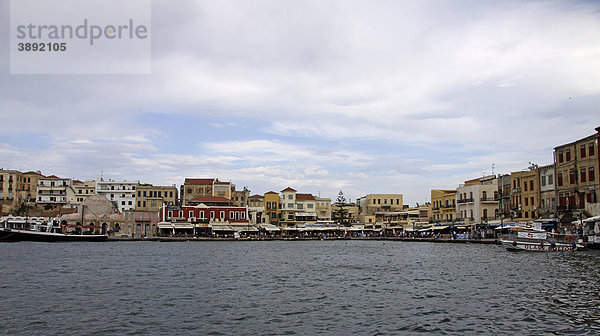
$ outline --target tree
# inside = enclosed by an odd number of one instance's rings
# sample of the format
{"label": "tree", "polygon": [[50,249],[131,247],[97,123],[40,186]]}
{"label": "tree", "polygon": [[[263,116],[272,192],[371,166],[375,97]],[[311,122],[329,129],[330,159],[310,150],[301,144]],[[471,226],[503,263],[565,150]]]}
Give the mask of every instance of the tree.
{"label": "tree", "polygon": [[350,220],[348,214],[348,210],[344,208],[347,205],[346,200],[342,191],[340,189],[340,191],[336,200],[336,206],[334,211],[333,212],[333,217],[337,224],[349,225]]}

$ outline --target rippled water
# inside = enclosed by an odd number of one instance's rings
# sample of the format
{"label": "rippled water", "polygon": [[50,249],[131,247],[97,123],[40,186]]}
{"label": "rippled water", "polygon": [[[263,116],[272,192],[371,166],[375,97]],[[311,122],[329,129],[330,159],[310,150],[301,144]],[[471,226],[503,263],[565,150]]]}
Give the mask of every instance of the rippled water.
{"label": "rippled water", "polygon": [[152,242],[62,243],[19,243],[1,244],[0,275],[0,333],[26,335],[129,335],[332,334],[338,335],[417,334],[600,334],[600,251],[554,253],[511,253],[496,245],[442,244],[412,242],[350,241],[299,241],[225,242]]}

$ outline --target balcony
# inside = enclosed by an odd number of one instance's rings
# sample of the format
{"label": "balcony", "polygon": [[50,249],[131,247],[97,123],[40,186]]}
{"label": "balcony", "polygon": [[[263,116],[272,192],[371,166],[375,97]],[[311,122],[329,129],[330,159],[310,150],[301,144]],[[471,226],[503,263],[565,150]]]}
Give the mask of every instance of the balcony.
{"label": "balcony", "polygon": [[493,197],[495,198],[489,197],[482,197],[481,199],[481,203],[497,203],[497,198]]}

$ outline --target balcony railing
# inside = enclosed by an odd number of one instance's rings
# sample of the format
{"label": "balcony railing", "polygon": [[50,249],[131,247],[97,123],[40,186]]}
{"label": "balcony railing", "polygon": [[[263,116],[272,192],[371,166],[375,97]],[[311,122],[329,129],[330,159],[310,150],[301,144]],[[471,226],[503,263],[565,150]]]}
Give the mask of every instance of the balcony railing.
{"label": "balcony railing", "polygon": [[498,201],[496,198],[490,197],[482,197],[481,200],[481,202],[492,202],[494,203]]}

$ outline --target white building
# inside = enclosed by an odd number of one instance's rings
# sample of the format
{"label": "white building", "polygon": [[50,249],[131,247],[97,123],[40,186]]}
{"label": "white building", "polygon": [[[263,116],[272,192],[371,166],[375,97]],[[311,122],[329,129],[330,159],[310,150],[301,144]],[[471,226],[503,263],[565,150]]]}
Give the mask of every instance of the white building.
{"label": "white building", "polygon": [[554,180],[554,164],[539,167],[540,184],[540,204],[539,202],[540,209],[538,210],[538,214],[547,216],[556,212],[556,198],[555,194],[556,192]]}
{"label": "white building", "polygon": [[67,204],[67,189],[70,188],[73,183],[72,179],[68,178],[60,178],[56,176],[52,175],[53,176],[43,177],[38,178],[36,203],[41,204]]}
{"label": "white building", "polygon": [[494,175],[468,181],[458,186],[456,196],[456,217],[466,222],[479,222],[494,219],[498,210],[498,203],[497,196],[498,192],[497,179]]}
{"label": "white building", "polygon": [[140,182],[117,181],[111,180],[105,181],[101,179],[96,179],[96,194],[105,196],[110,201],[114,203],[118,208],[122,212],[126,210],[134,210],[136,202],[136,189]]}
{"label": "white building", "polygon": [[296,205],[296,190],[289,187],[281,191],[281,199],[280,203],[282,216],[281,221],[288,222],[295,221]]}

